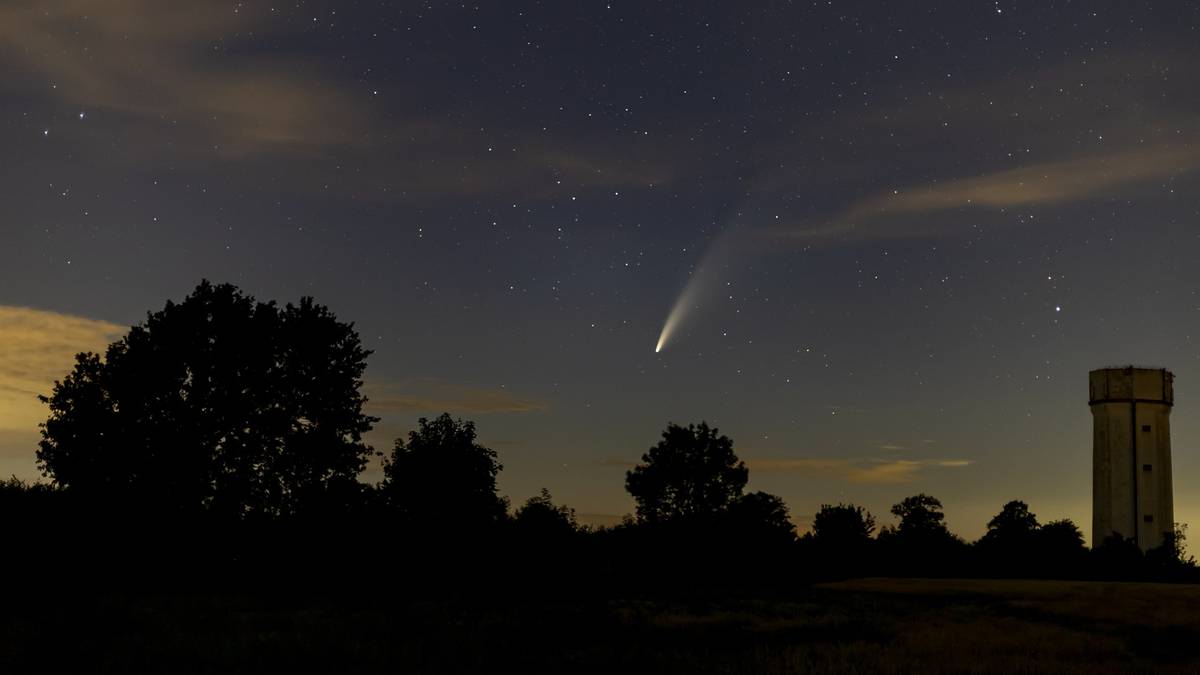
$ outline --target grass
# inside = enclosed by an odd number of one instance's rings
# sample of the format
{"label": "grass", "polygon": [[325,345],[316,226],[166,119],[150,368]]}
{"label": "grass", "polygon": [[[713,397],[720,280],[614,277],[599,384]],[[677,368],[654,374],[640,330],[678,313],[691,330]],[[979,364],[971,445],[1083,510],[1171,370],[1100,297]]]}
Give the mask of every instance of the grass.
{"label": "grass", "polygon": [[724,596],[685,600],[518,599],[512,595],[489,599],[429,601],[378,598],[365,589],[352,599],[103,596],[71,599],[12,598],[0,613],[0,673],[51,669],[96,672],[232,673],[269,671],[446,673],[470,672],[939,673],[1078,673],[1195,672],[1200,670],[1200,587],[1151,584],[1031,581],[865,579],[824,585],[778,595]]}

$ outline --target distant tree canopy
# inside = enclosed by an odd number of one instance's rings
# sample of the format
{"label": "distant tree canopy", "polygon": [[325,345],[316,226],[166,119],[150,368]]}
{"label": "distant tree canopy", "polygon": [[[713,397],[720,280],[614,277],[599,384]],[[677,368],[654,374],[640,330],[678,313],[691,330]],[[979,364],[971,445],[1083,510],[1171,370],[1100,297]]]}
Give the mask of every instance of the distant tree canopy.
{"label": "distant tree canopy", "polygon": [[987,531],[979,543],[985,547],[993,546],[1026,547],[1033,545],[1035,537],[1041,526],[1038,522],[1035,514],[1031,513],[1027,504],[1022,501],[1014,500],[1005,504],[1000,512],[987,523]]}
{"label": "distant tree canopy", "polygon": [[860,546],[870,541],[876,526],[874,517],[862,507],[851,504],[840,504],[836,505],[822,504],[813,519],[812,529],[813,539],[820,544],[832,546]]}
{"label": "distant tree canopy", "polygon": [[1062,519],[1045,523],[1037,531],[1034,539],[1039,559],[1043,561],[1043,568],[1061,575],[1076,574],[1087,552],[1083,533],[1071,519]]}
{"label": "distant tree canopy", "polygon": [[670,423],[658,443],[642,456],[642,462],[626,473],[626,488],[636,501],[637,516],[640,521],[654,523],[699,516],[710,516],[725,511],[740,498],[748,479],[748,468],[734,455],[732,440],[702,422],[698,425],[681,426]]}
{"label": "distant tree canopy", "polygon": [[145,511],[208,512],[238,517],[292,515],[308,505],[357,499],[361,488],[356,479],[372,451],[361,440],[376,419],[363,414],[364,397],[359,392],[367,355],[354,328],[308,297],[284,306],[258,302],[232,285],[203,282],[181,303],[169,302],[107,348],[105,355],[80,353],[73,370],[43,400],[50,408],[37,456],[42,472],[68,491],[96,496],[108,501],[136,500]]}
{"label": "distant tree canopy", "polygon": [[895,558],[899,570],[905,574],[944,574],[959,565],[966,546],[964,542],[949,531],[945,525],[942,503],[937,499],[924,493],[908,497],[892,507],[891,513],[900,519],[896,527],[883,527],[879,534],[878,541],[882,548]]}
{"label": "distant tree canopy", "polygon": [[940,500],[923,493],[908,497],[892,507],[891,513],[901,519],[895,533],[900,537],[917,539],[938,538],[949,535],[944,520],[943,508]]}
{"label": "distant tree canopy", "polygon": [[770,544],[792,542],[795,538],[795,526],[790,517],[788,508],[782,498],[762,491],[755,491],[741,496],[728,507],[728,522],[740,533],[743,538],[754,542]]}
{"label": "distant tree canopy", "polygon": [[409,522],[434,527],[481,527],[503,522],[507,515],[508,502],[497,493],[496,477],[502,468],[494,451],[477,443],[474,422],[453,419],[447,412],[432,420],[420,418],[418,429],[409,433],[407,443],[403,438],[397,439],[391,454],[384,462],[384,479],[381,485],[381,492],[387,504]]}
{"label": "distant tree canopy", "polygon": [[1077,525],[1070,519],[1062,519],[1047,523],[1041,526],[1039,534],[1042,544],[1051,550],[1071,551],[1085,549],[1084,535]]}

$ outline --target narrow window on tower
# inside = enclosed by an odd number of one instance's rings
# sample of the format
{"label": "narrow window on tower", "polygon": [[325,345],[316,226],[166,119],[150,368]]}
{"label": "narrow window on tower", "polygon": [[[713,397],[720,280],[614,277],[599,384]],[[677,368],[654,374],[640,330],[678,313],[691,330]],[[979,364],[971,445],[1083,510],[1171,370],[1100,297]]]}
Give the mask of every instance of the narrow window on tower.
{"label": "narrow window on tower", "polygon": [[1150,464],[1143,464],[1143,471],[1148,472],[1152,471],[1152,465]]}
{"label": "narrow window on tower", "polygon": [[1142,431],[1145,432],[1150,432],[1151,430],[1151,426],[1149,425],[1143,425],[1142,427]]}
{"label": "narrow window on tower", "polygon": [[1153,515],[1149,514],[1145,515],[1144,516],[1144,522],[1149,523],[1153,522]]}

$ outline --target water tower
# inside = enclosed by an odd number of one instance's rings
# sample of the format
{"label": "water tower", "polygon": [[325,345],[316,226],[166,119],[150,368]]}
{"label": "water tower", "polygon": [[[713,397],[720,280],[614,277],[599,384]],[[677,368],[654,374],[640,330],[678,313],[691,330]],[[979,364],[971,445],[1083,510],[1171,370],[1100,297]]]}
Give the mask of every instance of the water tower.
{"label": "water tower", "polygon": [[1089,374],[1090,394],[1089,402],[1094,422],[1093,455],[1093,517],[1092,544],[1097,546],[1114,533],[1136,541],[1142,551],[1161,545],[1164,534],[1174,530],[1169,416],[1173,405],[1173,374],[1165,369],[1131,367],[1096,369]]}

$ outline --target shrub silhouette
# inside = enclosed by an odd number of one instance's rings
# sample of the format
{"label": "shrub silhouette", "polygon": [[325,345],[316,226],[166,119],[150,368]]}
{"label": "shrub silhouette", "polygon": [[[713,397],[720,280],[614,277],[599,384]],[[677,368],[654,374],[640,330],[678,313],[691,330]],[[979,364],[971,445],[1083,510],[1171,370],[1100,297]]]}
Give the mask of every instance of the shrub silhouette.
{"label": "shrub silhouette", "polygon": [[340,323],[328,309],[307,298],[285,306],[259,302],[229,284],[215,285],[205,281],[180,303],[169,302],[108,347],[103,358],[93,353],[79,354],[74,368],[43,400],[50,408],[37,455],[39,466],[54,483],[97,504],[125,504],[143,514],[219,514],[236,518],[293,515],[316,503],[328,507],[356,497],[361,491],[356,479],[372,450],[361,441],[376,419],[362,413],[365,399],[359,392],[367,355],[352,324]]}

